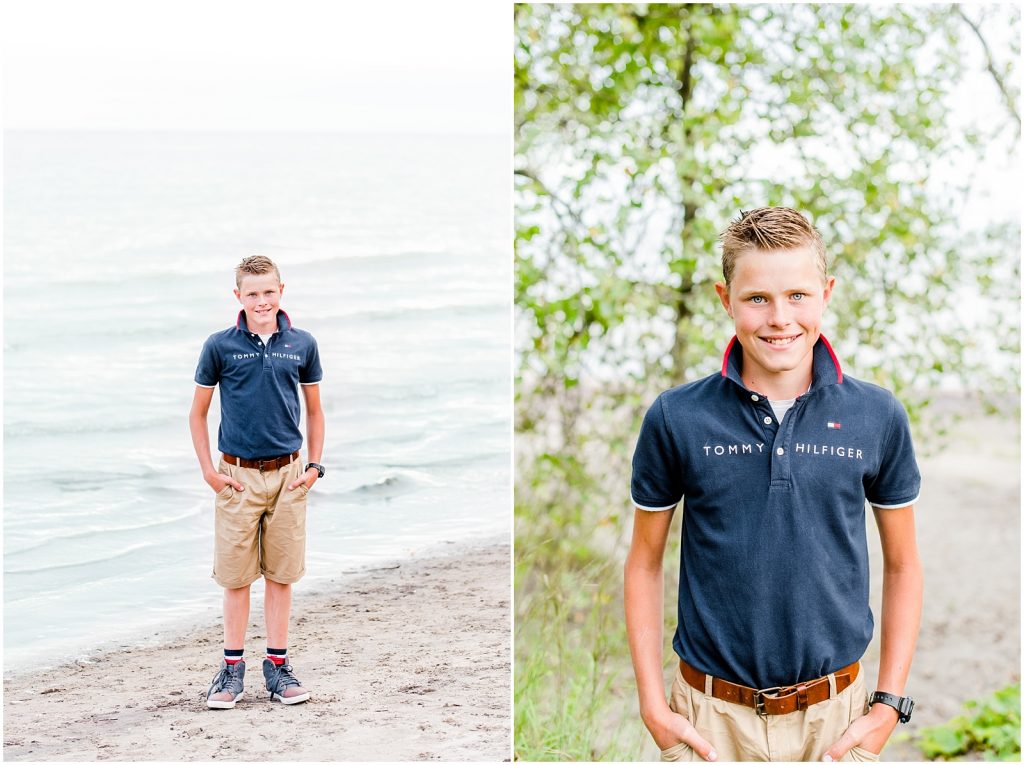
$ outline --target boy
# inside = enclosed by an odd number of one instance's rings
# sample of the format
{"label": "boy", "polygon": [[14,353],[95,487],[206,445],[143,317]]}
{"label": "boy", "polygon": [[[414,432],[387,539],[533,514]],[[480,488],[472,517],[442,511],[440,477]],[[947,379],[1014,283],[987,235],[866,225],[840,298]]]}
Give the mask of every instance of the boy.
{"label": "boy", "polygon": [[[647,412],[634,456],[631,495],[636,508],[632,542],[625,568],[625,612],[643,720],[666,760],[875,760],[899,720],[908,721],[913,701],[902,697],[915,646],[921,611],[923,580],[915,542],[913,506],[921,486],[905,412],[889,391],[845,376],[819,326],[836,280],[828,275],[821,236],[796,210],[764,208],[743,214],[722,234],[724,283],[715,285],[722,304],[735,324],[735,336],[727,348],[721,373],[664,392]],[[673,646],[680,659],[668,704],[662,682],[662,559],[673,509],[684,498],[677,626]],[[880,664],[875,693],[868,699],[859,662],[872,637],[864,499],[873,506],[884,558]]]}
{"label": "boy", "polygon": [[[306,494],[325,472],[320,463],[325,427],[319,384],[322,374],[316,341],[308,332],[294,328],[279,304],[284,288],[276,265],[264,256],[245,257],[236,269],[236,297],[242,306],[235,326],[210,336],[203,346],[195,377],[196,388],[189,420],[192,439],[205,480],[215,493],[215,549],[213,579],[224,588],[224,660],[207,693],[208,708],[231,709],[242,696],[245,667],[243,648],[249,613],[251,582],[264,576],[267,653],[262,670],[270,697],[291,705],[309,700],[310,694],[294,675],[287,656],[291,585],[304,575]],[[211,461],[207,417],[215,385],[221,386],[221,420],[217,445],[222,457],[216,469]],[[302,441],[298,390],[300,386],[307,406],[308,465],[299,460]]]}

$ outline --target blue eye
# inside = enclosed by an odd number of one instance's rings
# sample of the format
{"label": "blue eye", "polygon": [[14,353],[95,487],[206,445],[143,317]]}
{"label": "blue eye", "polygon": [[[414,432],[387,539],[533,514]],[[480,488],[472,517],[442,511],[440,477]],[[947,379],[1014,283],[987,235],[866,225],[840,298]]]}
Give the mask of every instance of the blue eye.
{"label": "blue eye", "polygon": [[797,301],[802,300],[802,298],[806,295],[803,293],[794,293],[791,297],[792,299]]}
{"label": "blue eye", "polygon": [[750,298],[750,302],[757,304],[761,304],[767,301],[765,299],[763,296],[754,296]]}

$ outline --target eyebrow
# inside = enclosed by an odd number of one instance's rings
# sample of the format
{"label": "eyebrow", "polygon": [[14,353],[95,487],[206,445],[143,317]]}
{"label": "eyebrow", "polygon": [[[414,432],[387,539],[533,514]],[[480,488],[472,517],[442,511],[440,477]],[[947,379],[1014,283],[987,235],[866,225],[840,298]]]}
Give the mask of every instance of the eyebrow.
{"label": "eyebrow", "polygon": [[[768,295],[772,294],[770,290],[756,289],[748,289],[741,292],[737,295],[741,298],[763,295]],[[815,290],[811,287],[804,286],[800,287],[794,287],[788,288],[782,291],[783,294],[803,293],[808,294],[814,294]]]}

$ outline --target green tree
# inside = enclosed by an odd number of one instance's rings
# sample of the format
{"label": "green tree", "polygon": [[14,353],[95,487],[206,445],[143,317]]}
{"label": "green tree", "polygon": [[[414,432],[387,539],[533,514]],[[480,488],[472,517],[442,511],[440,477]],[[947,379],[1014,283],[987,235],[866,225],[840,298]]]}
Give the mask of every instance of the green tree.
{"label": "green tree", "polygon": [[[614,5],[521,5],[516,8],[517,303],[528,344],[519,346],[527,388],[547,374],[573,384],[602,360],[637,379],[680,381],[713,368],[724,330],[710,285],[720,276],[715,246],[717,234],[742,206],[785,204],[807,211],[826,238],[840,286],[832,309],[834,339],[846,358],[857,359],[859,373],[905,392],[929,390],[950,374],[971,385],[990,369],[958,362],[986,338],[964,332],[955,306],[965,285],[978,285],[996,299],[1013,297],[1016,231],[1007,223],[966,246],[958,214],[969,188],[966,176],[959,185],[931,181],[937,163],[967,163],[992,140],[977,127],[955,128],[947,121],[950,89],[963,78],[963,14],[948,7],[854,6]],[[1017,336],[1005,334],[1007,313],[994,312],[987,337],[1002,336],[1002,351],[1015,352]],[[624,324],[639,333],[630,348],[600,339]],[[996,271],[1011,289],[995,296],[986,280]],[[1017,376],[1009,369],[1003,384]]]}
{"label": "green tree", "polygon": [[[717,235],[741,208],[785,204],[807,212],[823,234],[838,281],[825,329],[851,374],[895,389],[916,420],[934,390],[946,382],[996,395],[1017,391],[1019,224],[1013,217],[964,227],[976,163],[993,146],[1015,151],[1020,131],[1016,87],[1017,33],[1009,35],[1012,56],[985,41],[986,17],[1017,30],[1020,11],[1011,6],[965,11],[953,6],[629,4],[523,5],[515,8],[515,296],[517,308],[517,647],[542,638],[535,620],[554,609],[566,631],[589,620],[586,603],[570,591],[576,586],[607,595],[618,587],[617,572],[593,561],[621,553],[629,448],[641,413],[657,391],[714,371],[730,331],[711,284],[721,278]],[[958,86],[972,76],[1004,107],[999,120],[960,124],[950,118]],[[526,692],[517,666],[517,704],[555,697],[553,687],[534,675]],[[593,739],[574,743],[577,757],[616,751]],[[525,753],[562,752],[557,741]],[[571,566],[588,577],[572,584]],[[990,75],[980,81],[971,67]],[[972,301],[985,309],[965,311]]]}

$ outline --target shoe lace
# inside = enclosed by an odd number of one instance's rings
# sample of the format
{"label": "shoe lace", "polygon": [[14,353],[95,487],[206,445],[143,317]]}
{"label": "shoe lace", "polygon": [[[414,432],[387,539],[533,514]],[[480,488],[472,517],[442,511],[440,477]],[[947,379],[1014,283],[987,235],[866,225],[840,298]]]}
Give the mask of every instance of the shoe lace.
{"label": "shoe lace", "polygon": [[230,690],[233,685],[239,680],[236,670],[237,664],[230,664],[220,669],[215,677],[213,681],[213,688],[218,689],[214,692],[220,692]]}
{"label": "shoe lace", "polygon": [[277,683],[283,687],[297,687],[301,686],[301,682],[295,677],[290,664],[286,663],[281,665],[277,669]]}

